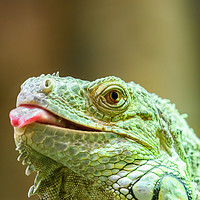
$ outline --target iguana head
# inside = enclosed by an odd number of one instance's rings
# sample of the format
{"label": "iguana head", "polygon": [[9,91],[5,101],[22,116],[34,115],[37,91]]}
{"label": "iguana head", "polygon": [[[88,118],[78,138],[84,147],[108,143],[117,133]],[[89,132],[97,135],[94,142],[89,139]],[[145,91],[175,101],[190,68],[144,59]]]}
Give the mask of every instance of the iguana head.
{"label": "iguana head", "polygon": [[112,76],[95,80],[91,82],[69,77],[59,77],[58,74],[53,74],[30,78],[22,84],[20,92],[17,99],[17,108],[11,111],[10,116],[12,125],[15,127],[15,143],[20,153],[19,160],[23,160],[24,164],[29,164],[26,173],[28,175],[35,170],[38,173],[34,185],[29,191],[29,195],[36,193],[42,193],[43,184],[47,179],[52,181],[55,171],[64,167],[71,173],[74,173],[81,177],[98,182],[106,182],[112,176],[120,173],[121,169],[125,168],[134,162],[141,162],[158,158],[160,153],[160,141],[158,135],[161,128],[158,110],[153,102],[152,96],[140,86],[132,82],[126,83],[119,78]]}

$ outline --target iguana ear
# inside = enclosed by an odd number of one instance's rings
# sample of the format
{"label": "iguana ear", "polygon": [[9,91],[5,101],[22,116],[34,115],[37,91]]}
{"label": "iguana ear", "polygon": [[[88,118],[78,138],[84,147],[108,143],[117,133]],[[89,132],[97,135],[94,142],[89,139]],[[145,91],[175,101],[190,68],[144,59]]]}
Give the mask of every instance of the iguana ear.
{"label": "iguana ear", "polygon": [[189,193],[185,188],[183,183],[174,176],[168,175],[166,176],[165,176],[157,183],[155,187],[155,191],[153,199],[157,199],[162,200],[171,199],[176,200],[181,199],[185,200],[187,199],[191,199],[191,195]]}

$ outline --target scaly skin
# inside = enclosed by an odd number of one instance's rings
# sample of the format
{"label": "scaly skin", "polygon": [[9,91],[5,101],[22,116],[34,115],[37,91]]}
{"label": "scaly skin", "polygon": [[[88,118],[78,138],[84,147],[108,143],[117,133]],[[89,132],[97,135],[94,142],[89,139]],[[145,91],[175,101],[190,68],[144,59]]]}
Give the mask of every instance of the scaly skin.
{"label": "scaly skin", "polygon": [[190,200],[199,199],[200,159],[200,141],[196,136],[185,120],[185,115],[181,115],[169,100],[161,99],[156,94],[151,94],[134,82],[126,83],[122,80],[113,76],[100,79],[90,82],[68,77],[59,77],[58,74],[29,78],[22,86],[17,101],[17,106],[26,104],[36,105],[45,109],[56,115],[59,123],[63,122],[67,125],[63,127],[48,124],[36,123],[29,124],[20,128],[15,127],[15,143],[20,153],[19,160],[28,165],[26,172],[27,176],[35,170],[37,174],[34,184],[29,191],[29,196],[36,194],[42,199],[52,200],[57,199],[66,200],[70,199],[77,200],[103,200],[126,199],[149,200]]}

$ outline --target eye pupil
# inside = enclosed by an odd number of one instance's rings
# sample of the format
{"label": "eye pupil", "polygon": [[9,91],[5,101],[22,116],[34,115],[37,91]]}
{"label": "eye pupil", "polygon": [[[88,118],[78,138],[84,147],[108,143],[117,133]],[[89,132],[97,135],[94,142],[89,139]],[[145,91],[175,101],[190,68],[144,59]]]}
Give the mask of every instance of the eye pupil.
{"label": "eye pupil", "polygon": [[118,98],[118,93],[116,92],[112,92],[111,96],[113,100],[117,100]]}

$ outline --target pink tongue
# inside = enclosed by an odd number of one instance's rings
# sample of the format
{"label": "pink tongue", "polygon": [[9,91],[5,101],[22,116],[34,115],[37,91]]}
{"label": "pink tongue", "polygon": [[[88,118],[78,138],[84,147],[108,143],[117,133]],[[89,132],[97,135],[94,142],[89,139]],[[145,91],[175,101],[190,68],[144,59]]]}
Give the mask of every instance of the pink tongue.
{"label": "pink tongue", "polygon": [[21,106],[12,110],[9,115],[10,116],[11,124],[13,127],[17,127],[20,128],[26,125],[36,122],[47,124],[51,124],[60,126],[64,127],[64,122],[59,122],[57,117],[54,116],[54,115],[47,111],[42,109],[42,108],[30,106]]}

